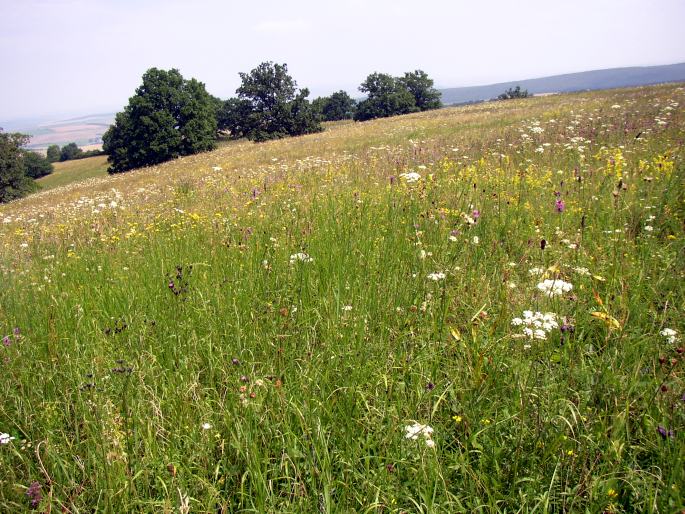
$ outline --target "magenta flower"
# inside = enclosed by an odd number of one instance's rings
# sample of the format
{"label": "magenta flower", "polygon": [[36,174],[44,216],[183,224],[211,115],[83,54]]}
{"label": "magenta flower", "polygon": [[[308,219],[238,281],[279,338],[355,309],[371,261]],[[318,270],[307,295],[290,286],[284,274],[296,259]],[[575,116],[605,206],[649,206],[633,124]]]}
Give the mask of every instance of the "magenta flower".
{"label": "magenta flower", "polygon": [[480,216],[480,211],[478,209],[476,209],[472,211],[472,216],[474,220],[478,220],[478,219]]}
{"label": "magenta flower", "polygon": [[565,202],[560,198],[558,198],[555,202],[555,208],[557,212],[562,213],[565,209]]}

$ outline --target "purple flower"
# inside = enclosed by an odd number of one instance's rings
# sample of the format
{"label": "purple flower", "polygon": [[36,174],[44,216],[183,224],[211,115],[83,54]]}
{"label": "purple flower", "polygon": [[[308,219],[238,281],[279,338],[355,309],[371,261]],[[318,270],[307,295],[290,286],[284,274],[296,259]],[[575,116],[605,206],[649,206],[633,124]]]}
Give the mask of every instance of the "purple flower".
{"label": "purple flower", "polygon": [[233,358],[232,360],[232,364],[235,365],[239,365],[240,363],[240,362],[237,358]]}
{"label": "purple flower", "polygon": [[427,390],[430,391],[434,389],[435,388],[435,384],[431,382],[429,382],[426,387]]}
{"label": "purple flower", "polygon": [[657,429],[658,433],[660,434],[663,439],[665,439],[668,437],[673,438],[674,434],[673,430],[668,430],[664,427],[660,425],[659,425]]}
{"label": "purple flower", "polygon": [[478,209],[474,209],[472,213],[472,216],[474,220],[478,220],[478,219],[480,216],[480,212]]}
{"label": "purple flower", "polygon": [[9,336],[4,336],[2,340],[2,342],[5,347],[9,347],[11,344],[11,340]]}
{"label": "purple flower", "polygon": [[393,175],[392,175],[389,177],[390,185],[393,185],[395,183],[396,179],[397,178]]}
{"label": "purple flower", "polygon": [[13,334],[16,336],[20,336],[21,334],[20,328],[19,327],[15,327],[13,330]]}
{"label": "purple flower", "polygon": [[40,503],[42,499],[41,486],[40,482],[34,481],[30,485],[25,493],[29,500],[31,508],[36,508]]}
{"label": "purple flower", "polygon": [[565,209],[565,202],[560,198],[558,198],[555,202],[555,208],[557,212],[562,213]]}

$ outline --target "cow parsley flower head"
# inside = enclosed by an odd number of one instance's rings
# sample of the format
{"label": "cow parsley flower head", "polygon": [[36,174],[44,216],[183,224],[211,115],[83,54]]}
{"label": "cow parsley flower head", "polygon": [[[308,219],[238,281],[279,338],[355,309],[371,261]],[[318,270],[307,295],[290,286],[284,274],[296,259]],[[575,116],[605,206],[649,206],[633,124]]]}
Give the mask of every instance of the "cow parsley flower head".
{"label": "cow parsley flower head", "polygon": [[547,279],[537,285],[537,288],[550,298],[561,295],[572,290],[574,285],[559,279]]}
{"label": "cow parsley flower head", "polygon": [[407,183],[414,183],[418,182],[421,178],[421,174],[414,172],[406,172],[408,173],[404,173],[400,174],[400,177],[404,179]]}
{"label": "cow parsley flower head", "polygon": [[300,252],[301,253],[296,253],[291,255],[290,258],[290,263],[291,265],[299,261],[300,262],[308,263],[313,262],[313,258],[308,255],[308,254]]}
{"label": "cow parsley flower head", "polygon": [[678,339],[678,333],[674,329],[668,328],[664,328],[664,329],[660,331],[660,335],[661,335],[666,338],[666,341],[670,344],[674,344]]}
{"label": "cow parsley flower head", "polygon": [[521,317],[516,317],[512,319],[511,324],[516,327],[522,327],[521,333],[524,337],[529,339],[546,340],[548,334],[559,327],[556,314],[549,312],[544,313],[525,310]]}
{"label": "cow parsley flower head", "polygon": [[436,445],[432,439],[433,429],[431,426],[419,423],[415,423],[412,425],[406,425],[404,429],[405,431],[405,439],[418,440],[421,435],[424,439],[425,443],[428,447],[432,448]]}

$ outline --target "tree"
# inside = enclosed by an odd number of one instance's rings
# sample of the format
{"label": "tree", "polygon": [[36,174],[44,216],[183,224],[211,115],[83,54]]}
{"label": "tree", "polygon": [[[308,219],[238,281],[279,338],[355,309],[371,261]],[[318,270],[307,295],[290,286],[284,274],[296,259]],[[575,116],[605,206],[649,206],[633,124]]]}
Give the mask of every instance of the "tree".
{"label": "tree", "polygon": [[322,131],[316,112],[307,98],[309,92],[305,87],[297,93],[297,83],[288,73],[287,64],[275,64],[271,62],[263,62],[249,73],[240,73],[242,84],[236,91],[238,98],[227,103],[225,112],[234,130],[229,128],[232,132],[256,141],[261,141]]}
{"label": "tree", "polygon": [[513,88],[509,88],[503,93],[498,96],[498,100],[504,100],[522,98],[526,98],[530,95],[527,90],[521,90],[520,84]]}
{"label": "tree", "polygon": [[49,162],[56,162],[60,160],[61,152],[60,148],[58,145],[54,144],[50,145],[47,149],[47,158]]}
{"label": "tree", "polygon": [[23,134],[15,133],[7,133],[0,131],[0,203],[4,203],[22,197],[36,189],[35,182],[25,174],[24,156],[21,147],[29,141],[29,137]]}
{"label": "tree", "polygon": [[441,93],[433,87],[434,83],[423,70],[416,70],[413,72],[406,72],[403,77],[398,79],[401,84],[411,93],[415,100],[415,103],[419,110],[423,111],[440,108],[442,104],[440,99]]}
{"label": "tree", "polygon": [[59,160],[64,161],[71,160],[79,158],[83,151],[75,144],[77,143],[72,142],[62,147]]}
{"label": "tree", "polygon": [[250,127],[253,123],[250,118],[252,114],[252,104],[247,100],[243,100],[236,98],[231,98],[223,102],[217,114],[217,123],[219,131],[228,131],[231,139],[238,139],[247,136]]}
{"label": "tree", "polygon": [[23,150],[22,153],[25,175],[33,179],[36,179],[47,175],[53,172],[53,165],[47,158],[35,152]]}
{"label": "tree", "polygon": [[157,164],[177,157],[215,149],[217,126],[215,104],[202,83],[194,79],[185,80],[177,69],[163,70],[151,68],[142,76],[142,82],[123,111],[116,115],[115,122],[103,136],[103,149],[108,155],[110,173],[122,172],[135,168]]}
{"label": "tree", "polygon": [[316,110],[320,112],[325,121],[335,121],[347,119],[352,119],[356,108],[356,102],[346,92],[341,90],[332,94],[328,97],[317,98],[313,104]]}
{"label": "tree", "polygon": [[360,121],[409,113],[418,111],[414,97],[399,80],[387,74],[379,73],[371,73],[359,87],[360,91],[367,94],[367,98],[358,104],[354,119]]}

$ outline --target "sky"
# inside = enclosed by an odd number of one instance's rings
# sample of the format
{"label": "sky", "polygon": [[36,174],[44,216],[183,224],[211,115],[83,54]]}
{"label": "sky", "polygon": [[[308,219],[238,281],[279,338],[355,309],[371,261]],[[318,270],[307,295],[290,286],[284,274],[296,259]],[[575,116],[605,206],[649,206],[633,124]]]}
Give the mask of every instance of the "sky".
{"label": "sky", "polygon": [[369,73],[376,71],[398,75],[418,68],[426,71],[438,87],[468,86],[604,68],[685,62],[685,0],[333,0],[269,0],[247,1],[219,0],[0,0],[0,120],[121,111],[140,83],[142,74],[149,68],[178,68],[186,78],[193,77],[205,83],[209,92],[224,99],[233,96],[240,83],[239,72],[248,72],[264,60],[285,63],[300,87],[309,87],[313,97],[343,89],[358,97],[357,87]]}

